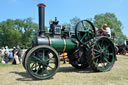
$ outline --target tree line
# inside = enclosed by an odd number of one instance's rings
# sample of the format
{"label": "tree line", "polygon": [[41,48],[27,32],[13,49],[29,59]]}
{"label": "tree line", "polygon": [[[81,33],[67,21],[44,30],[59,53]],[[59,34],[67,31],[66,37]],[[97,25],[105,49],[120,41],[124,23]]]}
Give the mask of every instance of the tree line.
{"label": "tree line", "polygon": [[[25,19],[15,19],[17,20],[8,19],[5,21],[0,22],[0,47],[5,46],[9,46],[11,48],[18,45],[23,48],[27,48],[31,46],[33,38],[37,36],[38,28],[38,24],[33,22],[32,19],[33,18],[27,18]],[[96,16],[93,18],[88,18],[88,20],[92,21],[95,26],[95,27],[100,28],[101,28],[103,24],[109,24],[107,25],[111,28],[112,34],[114,37],[114,41],[118,44],[123,44],[126,39],[127,39],[126,35],[124,35],[122,31],[123,27],[123,26],[120,20],[118,20],[116,16],[114,15],[116,14],[110,13],[105,13],[101,14],[94,15]],[[66,23],[62,24],[66,27],[67,30],[74,30],[75,28],[76,23],[80,21],[81,19],[77,17],[75,17],[70,20],[70,23]],[[45,30],[47,30],[46,27]]]}
{"label": "tree line", "polygon": [[36,35],[36,32],[38,28],[38,25],[36,23],[32,22],[32,18],[28,18],[26,19],[22,19],[24,20],[20,19],[12,20],[13,19],[8,19],[5,21],[0,22],[0,47],[5,46],[9,46],[11,49],[13,46],[17,46],[18,45],[23,48],[26,48],[31,46],[32,40]]}

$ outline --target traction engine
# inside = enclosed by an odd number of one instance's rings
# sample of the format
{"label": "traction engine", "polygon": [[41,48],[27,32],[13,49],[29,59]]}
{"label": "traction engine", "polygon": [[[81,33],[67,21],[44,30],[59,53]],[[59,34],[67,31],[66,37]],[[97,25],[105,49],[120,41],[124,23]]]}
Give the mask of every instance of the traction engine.
{"label": "traction engine", "polygon": [[66,30],[67,29],[63,26],[59,25],[59,22],[56,17],[55,20],[50,22],[50,27],[49,32],[45,32],[45,7],[47,7],[43,4],[38,4],[39,14],[39,36],[34,39],[32,43],[32,47],[28,49],[25,53],[23,57],[22,63],[27,72],[34,78],[37,79],[46,79],[50,78],[55,75],[59,68],[60,59],[59,58],[62,53],[67,53],[67,54],[69,61],[70,64],[77,69],[83,69],[88,67],[89,66],[91,67],[93,71],[97,72],[98,71],[102,72],[111,70],[115,62],[116,58],[116,54],[114,45],[112,41],[108,37],[102,36],[97,36],[96,32],[95,27],[89,20],[82,20],[76,24],[75,30],[74,33]]}

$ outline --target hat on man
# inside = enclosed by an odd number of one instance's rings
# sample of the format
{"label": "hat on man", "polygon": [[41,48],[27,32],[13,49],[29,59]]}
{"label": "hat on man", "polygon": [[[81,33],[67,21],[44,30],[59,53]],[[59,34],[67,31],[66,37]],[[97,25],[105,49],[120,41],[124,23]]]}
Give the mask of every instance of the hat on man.
{"label": "hat on man", "polygon": [[103,27],[107,27],[107,24],[104,24]]}

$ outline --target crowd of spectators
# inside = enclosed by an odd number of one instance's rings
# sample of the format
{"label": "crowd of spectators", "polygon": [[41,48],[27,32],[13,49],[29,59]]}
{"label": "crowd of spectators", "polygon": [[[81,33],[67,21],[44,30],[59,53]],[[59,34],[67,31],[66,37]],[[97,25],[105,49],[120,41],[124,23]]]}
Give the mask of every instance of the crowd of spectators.
{"label": "crowd of spectators", "polygon": [[13,64],[20,64],[21,62],[22,48],[21,50],[19,46],[11,48],[10,50],[8,47],[9,46],[4,46],[6,47],[2,47],[0,50],[0,55],[1,63],[3,64],[11,62]]}

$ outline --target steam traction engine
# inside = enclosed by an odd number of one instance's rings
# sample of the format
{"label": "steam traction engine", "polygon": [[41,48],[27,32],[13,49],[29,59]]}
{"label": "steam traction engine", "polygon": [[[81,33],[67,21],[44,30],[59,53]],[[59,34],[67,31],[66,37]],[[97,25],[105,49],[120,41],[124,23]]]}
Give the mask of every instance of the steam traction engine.
{"label": "steam traction engine", "polygon": [[109,38],[105,37],[98,37],[94,26],[91,22],[87,20],[83,20],[77,23],[75,28],[75,32],[73,33],[65,30],[65,28],[59,25],[58,24],[57,18],[55,18],[55,21],[51,21],[50,24],[50,29],[49,33],[46,33],[44,30],[45,25],[44,20],[45,16],[44,15],[45,5],[43,4],[38,4],[39,10],[39,36],[33,40],[32,44],[32,48],[28,49],[25,53],[22,61],[23,65],[26,70],[33,78],[38,79],[46,79],[52,77],[57,71],[59,67],[59,55],[65,52],[66,52],[69,59],[70,64],[74,67],[78,69],[87,68],[89,65],[94,71],[98,71],[102,72],[111,70],[111,69],[115,62],[116,57],[115,52],[115,48],[113,43]]}

